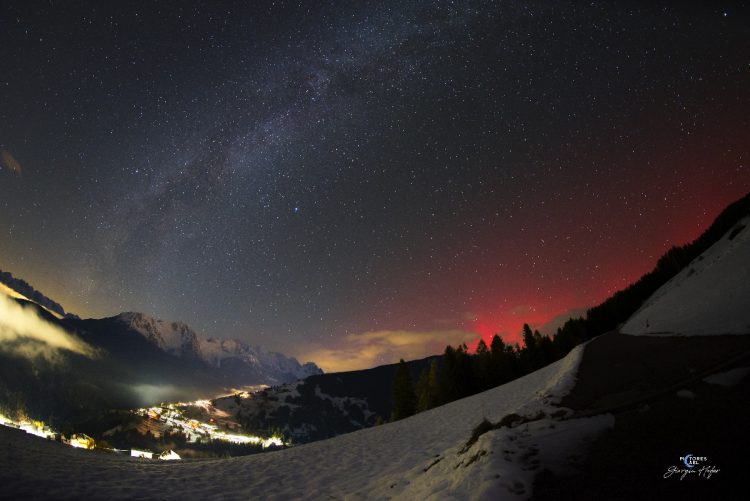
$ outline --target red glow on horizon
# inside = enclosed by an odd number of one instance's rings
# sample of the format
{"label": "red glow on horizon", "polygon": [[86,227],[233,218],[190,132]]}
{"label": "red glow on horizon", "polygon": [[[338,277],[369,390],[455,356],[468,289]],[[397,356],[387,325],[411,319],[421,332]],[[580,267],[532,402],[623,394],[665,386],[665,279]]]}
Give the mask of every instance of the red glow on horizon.
{"label": "red glow on horizon", "polygon": [[487,323],[476,318],[471,324],[470,331],[478,334],[478,338],[467,346],[470,352],[475,352],[480,340],[483,340],[489,348],[492,339],[497,332],[498,334],[498,329],[494,329]]}
{"label": "red glow on horizon", "polygon": [[471,322],[468,330],[477,334],[477,339],[467,344],[470,353],[475,352],[480,340],[484,340],[487,346],[490,347],[493,336],[498,334],[506,345],[522,344],[522,333],[523,325],[527,323],[533,328],[537,328],[546,323],[554,317],[556,313],[544,314],[537,312],[530,312],[526,315],[485,315],[479,316]]}
{"label": "red glow on horizon", "polygon": [[[576,304],[571,304],[571,300],[567,297],[560,297],[560,302],[544,302],[539,306],[513,311],[501,308],[494,313],[477,314],[473,320],[467,323],[467,330],[477,334],[477,339],[467,345],[470,352],[475,352],[481,338],[489,347],[495,334],[498,334],[506,345],[523,345],[522,332],[524,324],[528,324],[532,330],[538,330],[547,335],[551,335],[557,327],[548,325],[557,317],[576,308]],[[571,316],[577,316],[574,312]]]}

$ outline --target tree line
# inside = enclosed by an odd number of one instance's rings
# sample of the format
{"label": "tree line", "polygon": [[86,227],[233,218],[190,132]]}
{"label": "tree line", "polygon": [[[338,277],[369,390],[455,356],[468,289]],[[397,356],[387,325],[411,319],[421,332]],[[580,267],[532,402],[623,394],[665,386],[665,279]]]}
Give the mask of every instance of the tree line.
{"label": "tree line", "polygon": [[750,193],[726,208],[703,234],[691,243],[681,246],[674,246],[659,259],[654,269],[626,288],[617,292],[600,304],[588,310],[585,317],[571,318],[551,336],[543,336],[525,323],[522,334],[523,346],[506,344],[496,333],[489,346],[481,339],[475,354],[469,354],[466,344],[455,347],[447,346],[441,358],[433,361],[429,367],[421,372],[416,383],[412,382],[408,369],[403,359],[399,362],[393,383],[391,420],[396,420],[501,385],[545,366],[565,356],[576,345],[617,328],[639,309],[644,302],[660,287],[680,272],[726,234],[730,240],[746,228],[737,222],[750,214]]}
{"label": "tree line", "polygon": [[574,321],[567,324],[551,337],[542,335],[537,329],[533,331],[528,324],[524,324],[522,333],[523,345],[505,343],[499,335],[495,334],[488,347],[484,340],[479,341],[475,354],[470,354],[466,343],[455,347],[448,345],[440,359],[433,360],[429,366],[421,371],[415,384],[403,359],[398,363],[393,384],[393,401],[391,420],[396,420],[499,386],[547,365],[565,356],[582,339],[577,331],[578,323]]}

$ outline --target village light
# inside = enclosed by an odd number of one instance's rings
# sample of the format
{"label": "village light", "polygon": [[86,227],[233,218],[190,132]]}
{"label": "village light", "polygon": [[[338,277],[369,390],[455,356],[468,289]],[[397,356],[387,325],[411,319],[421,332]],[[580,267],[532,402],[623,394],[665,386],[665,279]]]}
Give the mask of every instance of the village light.
{"label": "village light", "polygon": [[95,448],[95,440],[92,438],[84,434],[75,434],[72,435],[69,443],[72,447],[86,449],[91,449]]}
{"label": "village light", "polygon": [[[188,443],[193,443],[200,439],[218,440],[238,444],[252,444],[259,445],[264,449],[273,446],[281,447],[290,445],[279,436],[266,437],[228,433],[221,431],[217,425],[188,418],[183,415],[181,407],[200,407],[208,413],[213,406],[210,400],[197,400],[192,402],[181,402],[166,404],[145,409],[137,409],[134,413],[163,423],[167,427],[175,428],[186,434]],[[212,421],[217,422],[212,418],[208,418]]]}

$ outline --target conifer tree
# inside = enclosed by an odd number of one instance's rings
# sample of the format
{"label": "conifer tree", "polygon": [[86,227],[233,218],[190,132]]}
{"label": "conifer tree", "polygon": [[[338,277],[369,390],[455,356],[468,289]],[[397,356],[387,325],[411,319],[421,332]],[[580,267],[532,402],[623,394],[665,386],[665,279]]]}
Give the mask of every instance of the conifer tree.
{"label": "conifer tree", "polygon": [[501,385],[519,376],[520,375],[517,362],[517,350],[512,346],[504,343],[501,337],[496,334],[491,343],[491,350],[493,386]]}
{"label": "conifer tree", "polygon": [[540,336],[538,343],[538,349],[540,361],[540,367],[545,366],[552,362],[556,360],[554,352],[553,341],[549,336]]}
{"label": "conifer tree", "polygon": [[396,421],[415,414],[416,404],[416,397],[412,383],[411,377],[405,361],[401,359],[397,367],[393,384],[391,421]]}
{"label": "conifer tree", "polygon": [[529,325],[525,323],[523,326],[522,336],[524,344],[524,348],[528,349],[533,351],[536,345],[536,339]]}
{"label": "conifer tree", "polygon": [[462,398],[473,394],[477,392],[477,387],[475,375],[472,366],[471,356],[468,353],[468,346],[464,342],[455,350],[456,370],[456,377],[458,394],[456,398]]}
{"label": "conifer tree", "polygon": [[419,382],[417,388],[417,412],[421,412],[435,407],[439,405],[439,392],[440,392],[438,379],[439,377],[439,365],[437,360],[433,360],[428,368],[425,368],[420,374]]}
{"label": "conifer tree", "polygon": [[483,391],[494,386],[492,374],[492,356],[484,340],[480,339],[476,350],[476,354],[474,362],[476,379],[477,381],[477,391]]}
{"label": "conifer tree", "polygon": [[417,401],[416,408],[416,412],[421,412],[428,409],[426,406],[426,401],[428,393],[429,367],[424,367],[420,372],[415,389],[416,397]]}
{"label": "conifer tree", "polygon": [[531,372],[534,370],[536,355],[536,339],[529,325],[524,323],[522,331],[523,348],[520,349],[519,354],[519,363],[521,374],[526,374]]}
{"label": "conifer tree", "polygon": [[505,350],[505,344],[502,339],[498,334],[495,334],[492,339],[490,347],[490,352],[493,359],[493,363],[497,363],[500,359]]}
{"label": "conifer tree", "polygon": [[439,385],[439,391],[438,398],[440,405],[456,400],[459,397],[456,352],[450,345],[447,346],[443,355],[438,378]]}

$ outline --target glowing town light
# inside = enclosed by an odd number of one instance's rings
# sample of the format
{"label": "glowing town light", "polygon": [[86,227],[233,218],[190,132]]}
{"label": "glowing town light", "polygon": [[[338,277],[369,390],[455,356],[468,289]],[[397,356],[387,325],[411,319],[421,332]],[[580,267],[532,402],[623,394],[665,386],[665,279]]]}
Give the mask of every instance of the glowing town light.
{"label": "glowing town light", "polygon": [[208,423],[184,416],[182,409],[189,406],[200,407],[217,416],[227,415],[222,411],[215,409],[210,400],[198,400],[193,402],[164,404],[155,407],[138,409],[131,412],[158,421],[173,429],[177,429],[185,434],[189,443],[193,443],[200,439],[218,440],[242,445],[249,444],[259,445],[264,448],[275,446],[284,446],[291,445],[284,442],[280,436],[265,437],[230,433],[220,430],[217,424]]}
{"label": "glowing town light", "polygon": [[46,436],[44,432],[40,429],[31,424],[21,424],[20,429],[26,432],[26,433],[34,435],[42,438],[46,438]]}
{"label": "glowing town light", "polygon": [[285,445],[282,439],[279,437],[274,436],[269,438],[265,439],[262,444],[263,448],[266,448],[272,446],[276,446],[280,447]]}
{"label": "glowing town light", "polygon": [[69,443],[72,447],[86,449],[93,449],[95,446],[95,441],[90,437],[84,434],[78,434],[72,436]]}

